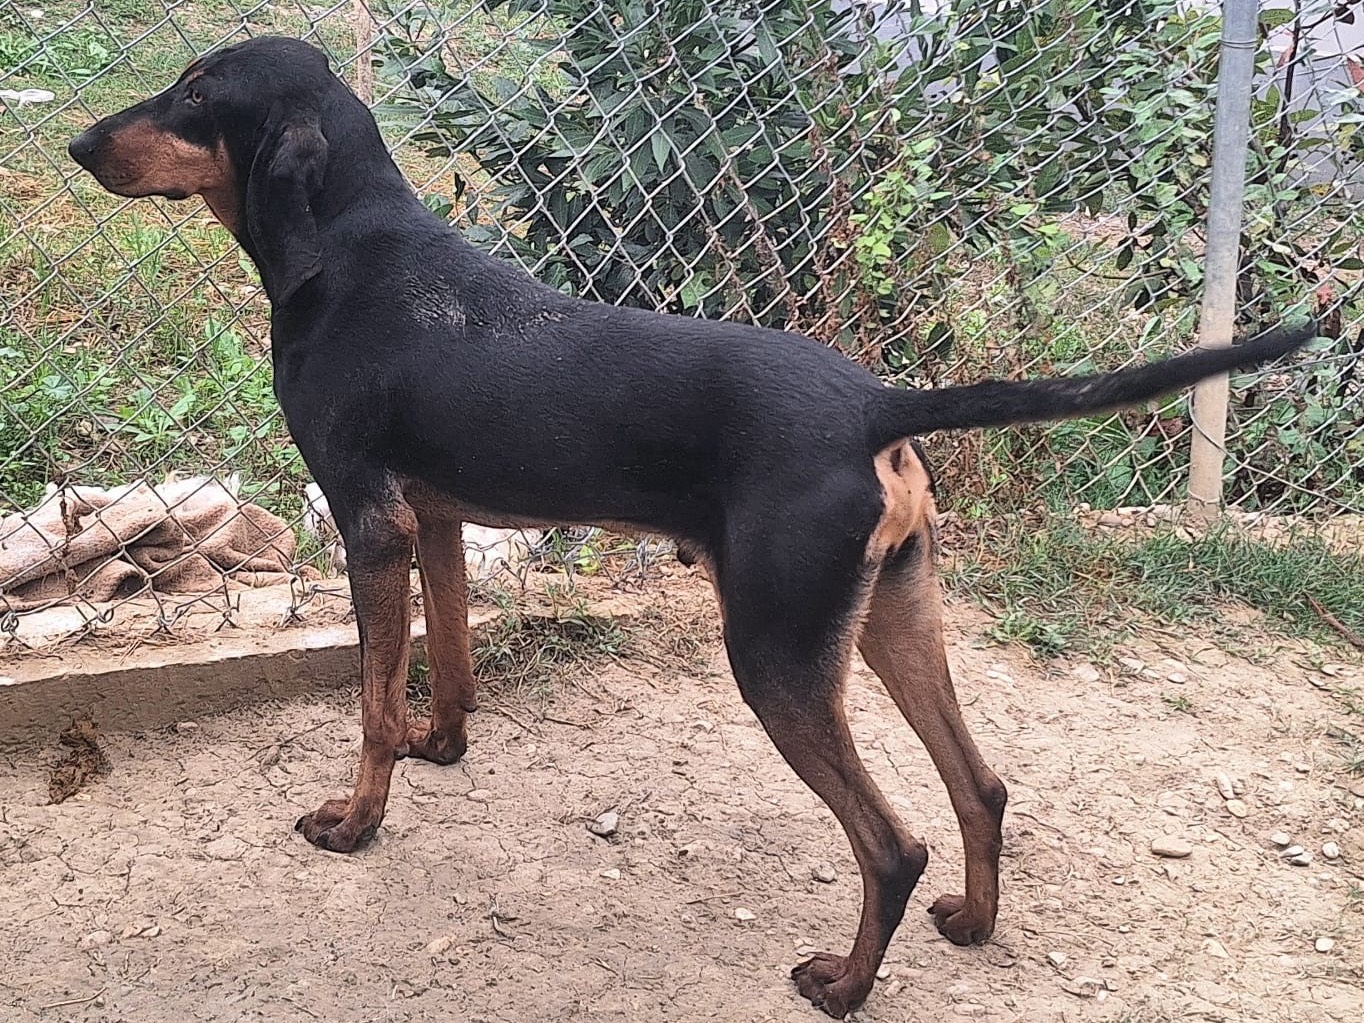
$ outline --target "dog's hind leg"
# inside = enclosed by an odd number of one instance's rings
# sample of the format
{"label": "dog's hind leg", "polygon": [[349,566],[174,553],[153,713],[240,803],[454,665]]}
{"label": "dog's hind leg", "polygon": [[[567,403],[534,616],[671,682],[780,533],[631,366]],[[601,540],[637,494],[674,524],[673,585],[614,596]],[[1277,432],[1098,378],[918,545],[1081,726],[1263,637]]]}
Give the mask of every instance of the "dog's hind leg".
{"label": "dog's hind leg", "polygon": [[763,568],[725,557],[720,588],[730,662],[742,694],[785,759],[806,784],[832,809],[848,836],[863,879],[863,902],[857,935],[849,955],[819,954],[795,968],[792,975],[800,994],[835,1018],[859,1006],[871,991],[877,969],[928,858],[926,847],[907,833],[872,780],[857,753],[844,712],[842,688],[850,656],[859,603],[866,591],[860,542],[839,564],[808,574],[828,551],[808,551],[808,544],[821,541],[819,526],[809,525],[815,539],[786,542],[771,534],[762,542],[766,552],[797,567],[798,577],[772,585]]}
{"label": "dog's hind leg", "polygon": [[455,518],[440,516],[423,510],[418,517],[417,551],[426,620],[432,706],[429,720],[413,722],[407,732],[405,755],[441,764],[454,763],[467,749],[466,715],[478,709],[469,642],[466,571],[462,535],[462,522]]}
{"label": "dog's hind leg", "polygon": [[965,895],[944,895],[929,907],[939,930],[954,943],[964,945],[985,941],[993,932],[998,906],[998,865],[1001,848],[1001,827],[1007,796],[1005,785],[985,764],[963,721],[952,684],[943,643],[941,593],[933,565],[931,530],[927,522],[896,552],[888,556],[873,589],[858,646],[866,663],[879,675],[898,707],[920,738],[943,779],[960,826],[965,854]]}

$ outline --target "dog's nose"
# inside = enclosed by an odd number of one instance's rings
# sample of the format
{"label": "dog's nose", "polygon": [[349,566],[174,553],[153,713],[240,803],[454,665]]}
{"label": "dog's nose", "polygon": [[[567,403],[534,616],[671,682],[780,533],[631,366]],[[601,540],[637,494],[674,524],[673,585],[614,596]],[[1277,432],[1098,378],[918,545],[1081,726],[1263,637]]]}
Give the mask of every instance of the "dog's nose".
{"label": "dog's nose", "polygon": [[68,153],[73,160],[82,167],[88,169],[100,142],[100,137],[93,128],[82,133],[71,140],[68,145]]}

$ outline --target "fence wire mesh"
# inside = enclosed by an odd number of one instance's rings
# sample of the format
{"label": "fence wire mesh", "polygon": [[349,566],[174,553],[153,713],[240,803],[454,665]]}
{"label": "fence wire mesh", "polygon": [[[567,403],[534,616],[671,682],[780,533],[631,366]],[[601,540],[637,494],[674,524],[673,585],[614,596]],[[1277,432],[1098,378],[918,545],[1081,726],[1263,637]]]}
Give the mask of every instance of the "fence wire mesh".
{"label": "fence wire mesh", "polygon": [[[316,42],[373,109],[398,161],[429,205],[479,243],[565,291],[600,300],[792,328],[842,349],[892,382],[925,386],[1113,367],[1187,348],[1195,338],[1221,19],[1216,6],[1181,0],[1021,0],[870,3],[857,0],[452,0],[446,3],[123,0],[95,2],[0,2],[0,474],[0,628],[14,634],[20,614],[55,604],[75,605],[84,630],[135,591],[197,592],[224,575],[257,583],[291,580],[299,601],[342,564],[271,394],[266,303],[251,266],[199,202],[126,201],[105,194],[65,156],[66,141],[92,120],[168,85],[189,60],[231,40],[277,32]],[[1291,371],[1243,375],[1234,382],[1227,440],[1228,501],[1246,510],[1312,516],[1359,510],[1364,503],[1364,413],[1355,359],[1364,343],[1358,169],[1361,70],[1355,3],[1307,1],[1261,10],[1239,302],[1243,333],[1310,311],[1330,336]],[[946,506],[969,518],[1039,503],[1055,509],[1174,503],[1183,496],[1191,429],[1186,396],[1142,410],[1055,425],[931,440]],[[571,563],[601,565],[602,540],[551,537]],[[161,604],[156,625],[169,629],[201,596]],[[509,549],[503,535],[476,538],[481,563]]]}

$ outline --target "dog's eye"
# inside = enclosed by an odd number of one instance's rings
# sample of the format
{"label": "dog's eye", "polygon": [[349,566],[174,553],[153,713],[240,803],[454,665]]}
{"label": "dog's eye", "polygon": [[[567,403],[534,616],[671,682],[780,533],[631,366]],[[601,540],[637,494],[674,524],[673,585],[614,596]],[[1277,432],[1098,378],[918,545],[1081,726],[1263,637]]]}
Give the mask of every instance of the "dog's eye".
{"label": "dog's eye", "polygon": [[187,94],[186,99],[189,104],[196,106],[202,104],[204,98],[201,92],[197,89],[191,88]]}

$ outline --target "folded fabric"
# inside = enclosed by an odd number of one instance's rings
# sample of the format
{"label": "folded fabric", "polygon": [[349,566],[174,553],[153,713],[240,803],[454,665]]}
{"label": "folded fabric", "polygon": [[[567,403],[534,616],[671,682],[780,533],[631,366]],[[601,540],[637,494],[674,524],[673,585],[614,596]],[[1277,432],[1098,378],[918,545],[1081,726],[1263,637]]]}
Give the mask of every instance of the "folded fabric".
{"label": "folded fabric", "polygon": [[149,589],[170,594],[206,593],[221,588],[227,579],[252,587],[286,582],[294,575],[295,537],[284,521],[257,505],[241,502],[230,488],[208,477],[169,479],[156,487],[142,482],[111,489],[78,486],[54,487],[35,509],[0,518],[0,610],[19,611],[78,600],[109,601]]}

